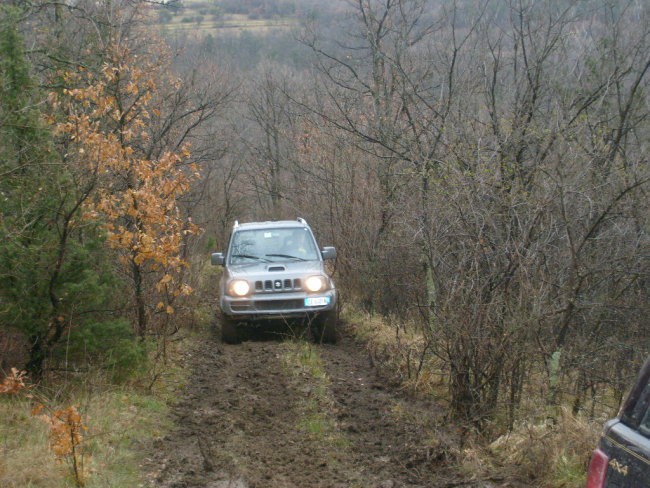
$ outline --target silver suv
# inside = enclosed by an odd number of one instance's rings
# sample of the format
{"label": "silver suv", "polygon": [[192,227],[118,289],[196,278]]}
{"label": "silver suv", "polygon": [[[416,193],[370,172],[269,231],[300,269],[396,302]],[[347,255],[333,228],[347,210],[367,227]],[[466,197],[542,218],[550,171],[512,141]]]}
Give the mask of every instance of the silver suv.
{"label": "silver suv", "polygon": [[304,219],[299,218],[295,221],[256,222],[240,224],[235,222],[226,253],[212,253],[211,260],[213,265],[221,265],[225,268],[220,283],[220,301],[222,340],[227,343],[239,343],[242,339],[245,325],[250,323],[265,324],[269,319],[286,321],[298,319],[306,323],[308,332],[314,340],[331,343],[336,342],[336,321],[337,291],[334,283],[325,270],[324,260],[336,258],[336,251],[334,247],[319,249],[310,227]]}

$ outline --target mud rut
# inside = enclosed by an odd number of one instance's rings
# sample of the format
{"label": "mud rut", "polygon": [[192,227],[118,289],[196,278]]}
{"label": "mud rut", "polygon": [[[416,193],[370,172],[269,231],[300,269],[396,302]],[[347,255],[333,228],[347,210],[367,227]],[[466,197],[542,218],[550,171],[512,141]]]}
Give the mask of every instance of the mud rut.
{"label": "mud rut", "polygon": [[310,395],[312,378],[297,378],[289,373],[282,359],[288,344],[275,341],[248,342],[235,346],[223,345],[216,338],[200,344],[189,359],[192,378],[172,412],[175,429],[152,447],[144,468],[148,478],[147,485],[160,487],[253,488],[365,487],[372,488],[476,486],[458,476],[448,462],[442,416],[437,406],[409,399],[377,378],[365,352],[348,337],[335,346],[312,346],[323,362],[329,381],[329,392],[332,408],[323,414],[330,417],[341,443],[333,444],[310,434],[301,424],[300,404]]}

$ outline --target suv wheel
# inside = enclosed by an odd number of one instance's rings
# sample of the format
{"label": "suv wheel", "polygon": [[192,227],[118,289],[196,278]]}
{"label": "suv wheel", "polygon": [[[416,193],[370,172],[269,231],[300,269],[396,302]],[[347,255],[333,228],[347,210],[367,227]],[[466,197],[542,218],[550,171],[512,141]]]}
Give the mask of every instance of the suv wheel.
{"label": "suv wheel", "polygon": [[221,327],[221,333],[222,341],[227,344],[237,344],[241,343],[241,337],[239,331],[237,327],[237,322],[233,319],[222,313],[220,317]]}
{"label": "suv wheel", "polygon": [[337,321],[336,310],[320,313],[313,321],[314,330],[313,331],[313,337],[315,342],[331,344],[335,344],[338,338]]}

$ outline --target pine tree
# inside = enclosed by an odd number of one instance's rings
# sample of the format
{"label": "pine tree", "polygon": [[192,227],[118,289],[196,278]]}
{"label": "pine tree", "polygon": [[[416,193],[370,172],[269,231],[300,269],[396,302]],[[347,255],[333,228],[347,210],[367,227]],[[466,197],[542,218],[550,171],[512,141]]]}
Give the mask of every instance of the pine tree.
{"label": "pine tree", "polygon": [[97,176],[67,160],[65,143],[58,139],[38,107],[45,106],[44,97],[36,88],[30,76],[30,66],[23,49],[23,42],[17,28],[18,12],[4,7],[0,12],[0,327],[17,329],[25,335],[30,345],[28,370],[36,379],[42,375],[45,361],[55,352],[57,346],[73,328],[78,332],[106,321],[101,312],[119,289],[108,261],[104,236],[99,224],[86,222],[83,218],[83,204],[95,189]]}

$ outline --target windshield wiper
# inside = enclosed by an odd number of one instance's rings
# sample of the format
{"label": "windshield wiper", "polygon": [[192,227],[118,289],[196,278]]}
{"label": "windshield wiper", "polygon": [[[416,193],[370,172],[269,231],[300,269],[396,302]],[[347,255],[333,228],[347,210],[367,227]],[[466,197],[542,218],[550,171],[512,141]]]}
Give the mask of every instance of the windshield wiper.
{"label": "windshield wiper", "polygon": [[265,259],[258,256],[243,254],[234,254],[230,257],[233,258],[246,258],[250,259],[261,260],[267,262],[269,261]]}
{"label": "windshield wiper", "polygon": [[304,258],[296,256],[284,254],[265,254],[265,256],[270,257],[278,257],[292,259],[303,261],[307,261]]}

